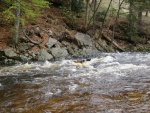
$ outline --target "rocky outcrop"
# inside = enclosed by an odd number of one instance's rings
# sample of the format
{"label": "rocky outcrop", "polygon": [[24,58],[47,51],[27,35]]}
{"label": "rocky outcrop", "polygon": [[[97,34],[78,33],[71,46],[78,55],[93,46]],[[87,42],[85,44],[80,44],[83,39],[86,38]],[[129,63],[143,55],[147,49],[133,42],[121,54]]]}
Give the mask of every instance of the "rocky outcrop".
{"label": "rocky outcrop", "polygon": [[[63,58],[78,57],[87,57],[85,58],[96,56],[99,54],[99,51],[108,51],[104,49],[108,48],[106,47],[108,46],[107,43],[101,44],[102,41],[94,41],[88,34],[80,33],[82,32],[77,32],[73,35],[70,34],[69,31],[65,31],[64,33],[53,33],[50,29],[46,29],[36,26],[31,28],[30,28],[28,32],[28,36],[27,40],[26,38],[22,38],[22,42],[18,44],[17,48],[15,49],[7,49],[1,52],[0,53],[1,56],[0,59],[4,58],[9,59],[7,62],[14,62],[14,60],[29,61],[34,60],[38,61],[55,60]],[[28,38],[31,38],[30,41]],[[38,43],[33,43],[33,42],[37,42]]]}

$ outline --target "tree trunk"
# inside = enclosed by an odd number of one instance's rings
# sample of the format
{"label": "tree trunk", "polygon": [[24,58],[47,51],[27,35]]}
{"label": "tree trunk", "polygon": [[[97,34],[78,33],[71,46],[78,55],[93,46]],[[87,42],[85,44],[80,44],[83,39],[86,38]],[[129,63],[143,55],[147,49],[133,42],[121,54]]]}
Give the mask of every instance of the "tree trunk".
{"label": "tree trunk", "polygon": [[133,20],[133,16],[134,10],[133,12],[134,8],[134,5],[133,0],[130,1],[129,12],[129,24],[128,31],[129,29],[128,34],[129,41],[131,41],[132,37],[132,33],[134,24]]}
{"label": "tree trunk", "polygon": [[138,32],[140,33],[142,29],[142,6],[140,6],[138,12]]}
{"label": "tree trunk", "polygon": [[94,0],[94,6],[93,10],[94,8],[93,21],[93,36],[95,33],[95,27],[96,15],[97,4],[97,0]]}
{"label": "tree trunk", "polygon": [[19,33],[20,19],[20,14],[21,10],[20,12],[21,9],[20,4],[21,0],[17,0],[17,5],[16,14],[16,18],[14,28],[15,26],[14,37],[15,45],[19,44],[18,43],[19,37]]}
{"label": "tree trunk", "polygon": [[113,37],[114,39],[114,35],[116,26],[119,16],[122,4],[123,4],[125,0],[123,0],[121,1],[123,2],[119,1],[119,5],[116,18],[115,19],[114,25],[113,28]]}
{"label": "tree trunk", "polygon": [[146,10],[146,12],[145,16],[148,17],[148,12],[150,11]]}
{"label": "tree trunk", "polygon": [[86,0],[86,12],[85,25],[85,29],[87,29],[89,16],[89,0]]}
{"label": "tree trunk", "polygon": [[100,0],[97,6],[96,5],[96,9],[93,14],[89,21],[88,25],[90,25],[90,24],[92,21],[94,17],[95,14],[96,16],[96,12],[97,12],[99,7],[101,4],[102,0]]}
{"label": "tree trunk", "polygon": [[106,18],[111,5],[113,0],[111,0],[109,3],[109,5],[106,11],[102,25],[102,29],[104,25],[104,23]]}
{"label": "tree trunk", "polygon": [[72,11],[72,0],[69,0],[69,10]]}

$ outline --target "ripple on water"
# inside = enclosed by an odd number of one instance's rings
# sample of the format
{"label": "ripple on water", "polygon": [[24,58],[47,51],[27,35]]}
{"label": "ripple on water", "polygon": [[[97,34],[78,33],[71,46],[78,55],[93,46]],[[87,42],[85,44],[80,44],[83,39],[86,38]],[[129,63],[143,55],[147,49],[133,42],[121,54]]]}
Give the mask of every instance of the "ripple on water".
{"label": "ripple on water", "polygon": [[47,61],[43,63],[28,63],[15,66],[4,67],[0,68],[0,110],[4,113],[14,112],[17,113],[21,112],[28,113],[87,113],[117,113],[128,112],[139,113],[143,112],[145,113],[149,113],[150,109],[150,83],[150,79],[149,75],[150,71],[149,66],[150,55],[148,54],[117,53],[117,54],[110,53],[102,55],[98,58],[94,58],[89,61],[85,63],[75,63],[74,60],[64,60],[55,62],[51,62]]}

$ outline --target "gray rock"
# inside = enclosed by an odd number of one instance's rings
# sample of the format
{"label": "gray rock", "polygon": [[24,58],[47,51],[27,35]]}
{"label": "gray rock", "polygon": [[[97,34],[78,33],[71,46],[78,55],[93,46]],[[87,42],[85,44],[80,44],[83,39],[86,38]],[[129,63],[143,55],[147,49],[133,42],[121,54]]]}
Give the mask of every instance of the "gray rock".
{"label": "gray rock", "polygon": [[5,49],[4,52],[6,56],[11,58],[16,57],[17,57],[17,55],[14,51],[13,49]]}
{"label": "gray rock", "polygon": [[31,43],[25,43],[27,44],[22,44],[18,46],[18,50],[23,52],[33,47],[35,45]]}
{"label": "gray rock", "polygon": [[77,41],[78,46],[87,46],[92,47],[92,41],[90,36],[89,35],[78,32],[75,36],[75,40]]}
{"label": "gray rock", "polygon": [[6,64],[15,64],[15,60],[11,59],[5,59],[4,62]]}
{"label": "gray rock", "polygon": [[74,51],[72,47],[68,46],[67,49],[69,53],[70,54],[74,54]]}
{"label": "gray rock", "polygon": [[84,48],[82,52],[83,57],[98,57],[96,56],[100,53],[97,49],[91,48]]}
{"label": "gray rock", "polygon": [[33,58],[36,58],[36,53],[33,51],[29,51],[29,55]]}
{"label": "gray rock", "polygon": [[26,55],[20,55],[21,60],[24,61],[28,61],[32,59],[31,57],[27,57]]}
{"label": "gray rock", "polygon": [[56,44],[60,44],[59,43],[56,39],[52,38],[49,38],[49,39],[46,45],[49,49],[50,48],[55,45],[56,47]]}
{"label": "gray rock", "polygon": [[46,51],[45,49],[41,49],[38,56],[38,60],[41,61],[49,60],[53,59],[53,56]]}
{"label": "gray rock", "polygon": [[65,57],[69,55],[67,50],[65,49],[67,48],[61,48],[57,47],[59,48],[52,48],[51,51],[52,55],[56,58]]}

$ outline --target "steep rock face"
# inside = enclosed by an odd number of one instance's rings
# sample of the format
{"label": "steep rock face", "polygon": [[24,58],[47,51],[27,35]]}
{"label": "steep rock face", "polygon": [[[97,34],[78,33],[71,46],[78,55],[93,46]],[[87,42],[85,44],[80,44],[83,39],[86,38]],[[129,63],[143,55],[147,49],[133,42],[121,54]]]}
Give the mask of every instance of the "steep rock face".
{"label": "steep rock face", "polygon": [[54,57],[45,50],[46,49],[41,49],[39,52],[38,59],[39,61],[52,60],[53,58]]}

